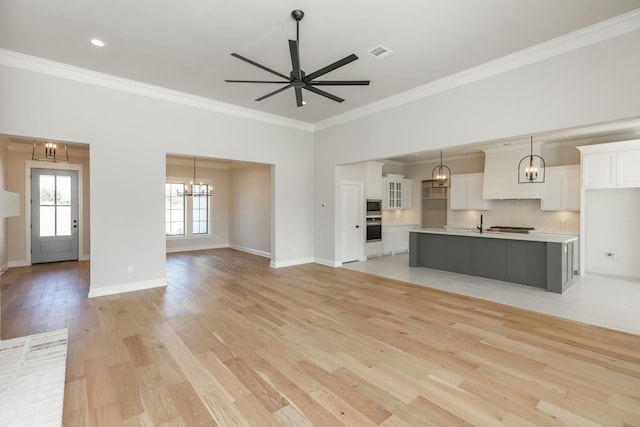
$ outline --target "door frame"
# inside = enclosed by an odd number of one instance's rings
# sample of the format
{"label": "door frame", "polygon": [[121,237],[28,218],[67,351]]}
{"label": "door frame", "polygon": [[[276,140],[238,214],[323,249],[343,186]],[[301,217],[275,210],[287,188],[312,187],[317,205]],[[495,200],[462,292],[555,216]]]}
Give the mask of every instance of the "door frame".
{"label": "door frame", "polygon": [[[340,205],[342,202],[342,188],[343,184],[353,185],[358,187],[359,198],[358,205],[358,216],[360,219],[359,226],[360,244],[358,250],[358,260],[361,261],[366,260],[364,255],[365,235],[365,225],[363,221],[365,217],[364,208],[364,182],[348,180],[340,180]],[[340,248],[343,247],[343,216],[342,214],[343,210],[341,205],[339,209],[340,215],[339,214],[340,236]],[[344,255],[341,249],[339,259],[340,260],[339,264],[343,265]]]}
{"label": "door frame", "polygon": [[32,265],[31,258],[31,181],[32,169],[47,169],[70,170],[77,171],[78,177],[78,252],[79,260],[88,260],[89,256],[84,255],[84,247],[83,243],[84,235],[83,188],[83,165],[72,163],[53,163],[30,160],[25,161],[25,197],[24,201],[25,223],[25,243],[26,251],[25,255],[26,265]]}

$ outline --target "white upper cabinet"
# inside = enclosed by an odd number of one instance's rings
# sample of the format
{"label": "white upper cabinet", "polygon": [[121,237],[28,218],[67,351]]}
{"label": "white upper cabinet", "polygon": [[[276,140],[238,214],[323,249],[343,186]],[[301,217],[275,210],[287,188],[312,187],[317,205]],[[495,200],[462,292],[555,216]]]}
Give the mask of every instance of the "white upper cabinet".
{"label": "white upper cabinet", "polygon": [[581,152],[582,170],[582,185],[585,189],[600,188],[631,188],[640,187],[640,140],[627,141],[578,147]]}
{"label": "white upper cabinet", "polygon": [[383,209],[402,209],[402,182],[403,176],[394,174],[387,174],[383,181],[384,182],[385,192],[383,202]]}
{"label": "white upper cabinet", "polygon": [[567,166],[551,167],[546,168],[545,177],[545,181],[542,185],[541,204],[541,210],[546,211],[564,211],[562,210],[576,211],[580,210],[580,165]]}
{"label": "white upper cabinet", "polygon": [[617,153],[617,187],[640,187],[640,149],[638,150],[626,151]]}
{"label": "white upper cabinet", "polygon": [[384,193],[383,202],[383,209],[410,209],[412,205],[412,181],[403,177],[402,175],[394,174],[387,174],[383,180],[383,189]]}
{"label": "white upper cabinet", "polygon": [[[530,144],[526,145],[521,145],[484,150],[485,154],[485,160],[483,193],[482,198],[487,199],[540,199],[541,195],[541,183],[530,183],[518,184],[518,166],[521,159],[525,156],[529,155],[531,151]],[[541,143],[533,143],[533,155],[540,155]]]}
{"label": "white upper cabinet", "polygon": [[404,178],[402,181],[402,209],[412,209],[412,202],[413,180]]}
{"label": "white upper cabinet", "polygon": [[365,194],[367,199],[383,199],[382,176],[382,171],[383,163],[379,162],[370,161],[365,163]]}
{"label": "white upper cabinet", "polygon": [[611,152],[607,153],[599,153],[583,154],[582,158],[583,172],[583,186],[586,188],[600,188],[615,187],[616,183],[615,175],[616,173],[616,157],[615,152]]}
{"label": "white upper cabinet", "polygon": [[483,182],[484,174],[480,173],[469,174],[453,175],[449,179],[451,186],[449,190],[450,209],[455,210],[490,210],[490,202],[482,198],[483,192]]}

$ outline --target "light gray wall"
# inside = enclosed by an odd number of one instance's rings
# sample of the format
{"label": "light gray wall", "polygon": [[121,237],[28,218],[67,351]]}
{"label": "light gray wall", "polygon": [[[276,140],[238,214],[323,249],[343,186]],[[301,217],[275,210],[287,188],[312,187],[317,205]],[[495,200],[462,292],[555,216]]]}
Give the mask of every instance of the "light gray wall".
{"label": "light gray wall", "polygon": [[254,164],[235,168],[229,170],[230,192],[229,202],[230,222],[230,246],[242,250],[270,257],[271,245],[270,247],[271,237],[270,229],[271,217],[271,165]]}
{"label": "light gray wall", "polygon": [[[109,80],[99,85],[79,82],[87,75],[59,66],[54,77],[44,64],[14,66],[10,61],[0,62],[0,133],[90,144],[91,182],[91,291],[98,293],[107,288],[120,290],[164,285],[166,281],[166,250],[164,223],[164,184],[166,173],[166,154],[170,153],[274,164],[274,220],[272,224],[272,260],[275,266],[311,261],[313,254],[313,218],[312,201],[313,157],[312,132],[305,130],[227,114],[209,107],[170,101],[118,89],[121,83]],[[128,266],[135,268],[133,274],[128,273]]]}
{"label": "light gray wall", "polygon": [[[640,223],[637,218],[640,211],[640,189],[636,188],[624,189],[618,189],[585,190],[585,208],[588,213],[586,217],[586,240],[585,263],[588,272],[617,275],[622,276],[640,278],[640,263],[638,263],[638,254],[640,254]],[[605,252],[612,252],[616,254],[613,259],[605,257]]]}
{"label": "light gray wall", "polygon": [[[624,35],[590,45],[443,92],[422,98],[416,101],[345,123],[317,131],[315,135],[315,223],[314,254],[317,258],[330,261],[336,258],[338,240],[336,222],[339,199],[334,174],[335,165],[396,156],[454,146],[535,134],[640,116],[640,87],[637,83],[637,77],[640,73],[640,56],[636,53],[640,42],[640,31],[635,31]],[[322,203],[329,203],[334,209],[320,209]]]}

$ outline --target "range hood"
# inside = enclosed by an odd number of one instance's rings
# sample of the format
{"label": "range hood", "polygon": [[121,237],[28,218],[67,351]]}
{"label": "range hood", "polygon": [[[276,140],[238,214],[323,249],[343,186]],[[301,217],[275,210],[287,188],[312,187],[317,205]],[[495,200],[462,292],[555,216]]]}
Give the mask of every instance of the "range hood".
{"label": "range hood", "polygon": [[[518,184],[518,167],[519,163],[522,158],[531,154],[531,148],[529,144],[488,149],[484,150],[485,156],[483,194],[483,199],[540,199],[542,184],[538,183],[532,183]],[[533,155],[540,155],[542,142],[533,143]]]}

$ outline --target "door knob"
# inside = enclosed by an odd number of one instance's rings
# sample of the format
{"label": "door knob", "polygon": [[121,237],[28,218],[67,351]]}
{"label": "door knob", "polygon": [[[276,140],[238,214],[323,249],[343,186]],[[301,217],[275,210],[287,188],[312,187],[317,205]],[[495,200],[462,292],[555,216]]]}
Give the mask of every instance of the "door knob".
{"label": "door knob", "polygon": [[361,226],[357,225],[356,224],[355,228],[359,228]]}

